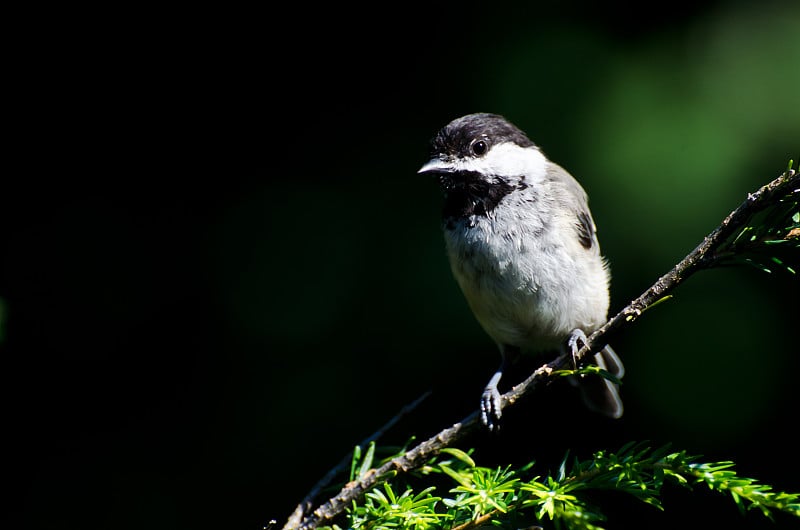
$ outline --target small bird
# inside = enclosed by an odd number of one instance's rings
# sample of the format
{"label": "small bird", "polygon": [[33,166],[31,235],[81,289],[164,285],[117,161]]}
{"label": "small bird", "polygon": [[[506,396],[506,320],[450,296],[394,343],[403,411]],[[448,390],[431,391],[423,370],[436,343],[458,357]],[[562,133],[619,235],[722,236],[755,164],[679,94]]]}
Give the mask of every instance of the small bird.
{"label": "small bird", "polygon": [[[499,348],[502,363],[486,386],[481,398],[482,422],[493,432],[500,428],[501,398],[498,384],[504,372],[521,353],[570,352],[575,355],[589,335],[605,322],[609,305],[609,272],[607,262],[601,254],[586,192],[566,170],[549,160],[527,134],[498,114],[476,113],[457,118],[441,129],[431,140],[431,158],[418,172],[435,177],[444,195],[443,232],[452,272],[478,322]],[[620,418],[624,411],[617,384],[595,375],[575,379],[589,408],[613,418]],[[596,364],[619,379],[625,374],[622,363],[611,347],[607,346],[593,358]]]}

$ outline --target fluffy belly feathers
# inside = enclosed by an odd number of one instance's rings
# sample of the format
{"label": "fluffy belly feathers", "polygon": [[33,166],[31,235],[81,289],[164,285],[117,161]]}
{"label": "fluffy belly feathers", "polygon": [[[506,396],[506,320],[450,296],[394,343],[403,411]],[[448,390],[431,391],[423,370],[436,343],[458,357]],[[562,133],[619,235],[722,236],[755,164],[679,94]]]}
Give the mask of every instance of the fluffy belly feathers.
{"label": "fluffy belly feathers", "polygon": [[[461,237],[446,237],[452,271],[470,307],[484,330],[499,344],[516,346],[527,351],[539,351],[557,349],[567,338],[572,330],[578,328],[589,334],[605,322],[608,306],[607,284],[608,276],[602,258],[577,261],[569,257],[574,250],[566,251],[564,242],[547,240],[539,235],[537,239],[520,237],[482,237],[480,226],[462,229]],[[538,243],[536,249],[530,244],[534,241]]]}

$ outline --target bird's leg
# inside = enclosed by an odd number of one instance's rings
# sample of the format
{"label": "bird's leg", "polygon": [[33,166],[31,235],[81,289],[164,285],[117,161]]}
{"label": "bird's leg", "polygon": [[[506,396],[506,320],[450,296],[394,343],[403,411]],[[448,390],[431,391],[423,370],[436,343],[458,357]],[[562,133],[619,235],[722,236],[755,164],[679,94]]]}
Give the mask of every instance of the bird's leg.
{"label": "bird's leg", "polygon": [[483,423],[490,431],[495,432],[499,430],[502,413],[502,401],[498,386],[500,380],[503,374],[508,368],[518,354],[518,349],[501,345],[501,356],[502,358],[500,366],[488,382],[481,396],[481,418]]}
{"label": "bird's leg", "polygon": [[493,375],[487,384],[482,393],[480,406],[481,410],[481,418],[484,425],[491,431],[495,431],[499,430],[499,422],[502,414],[501,409],[501,396],[497,386],[502,376],[504,365],[502,365]]}

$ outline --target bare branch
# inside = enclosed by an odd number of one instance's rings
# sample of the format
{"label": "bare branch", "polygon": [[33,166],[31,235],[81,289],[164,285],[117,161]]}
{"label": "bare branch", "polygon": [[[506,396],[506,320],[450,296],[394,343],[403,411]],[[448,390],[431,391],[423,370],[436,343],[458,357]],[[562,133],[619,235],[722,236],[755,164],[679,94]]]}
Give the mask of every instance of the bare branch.
{"label": "bare branch", "polygon": [[[321,491],[326,487],[338,476],[345,470],[352,460],[352,453],[348,453],[321,479],[314,486],[311,490],[295,509],[283,529],[296,528],[308,514]],[[430,392],[425,392],[413,402],[405,406],[393,417],[388,422],[375,432],[360,442],[359,446],[364,447],[381,437],[403,417],[411,412],[423,401],[430,395]]]}
{"label": "bare branch", "polygon": [[[671,270],[660,278],[647,290],[592,334],[576,356],[578,360],[597,352],[605,346],[605,338],[609,333],[633,322],[646,310],[661,300],[687,278],[699,270],[713,266],[716,260],[716,251],[757,213],[772,205],[781,198],[800,191],[800,180],[796,171],[789,169],[782,175],[748,196],[744,202],[732,212],[688,255]],[[284,526],[284,530],[309,530],[330,522],[352,503],[376,485],[397,475],[420,467],[446,447],[451,446],[482,427],[479,412],[477,411],[400,456],[369,472],[359,481],[347,484],[337,495],[315,510],[298,524],[294,514]],[[502,407],[511,406],[533,390],[537,384],[553,377],[553,371],[572,365],[572,354],[561,356],[539,368],[527,379],[502,396]]]}
{"label": "bare branch", "polygon": [[[712,267],[716,261],[715,251],[723,245],[732,235],[742,228],[756,214],[774,204],[781,198],[793,192],[798,193],[800,184],[800,174],[790,168],[784,174],[762,187],[754,193],[749,194],[743,203],[726,217],[695,249],[667,273],[661,277],[648,289],[588,337],[588,342],[575,356],[579,360],[600,350],[606,345],[604,338],[611,332],[634,321],[646,310],[663,299],[683,281],[700,269]],[[563,355],[537,370],[527,379],[502,396],[504,405],[512,403],[534,388],[538,379],[551,371],[567,367],[570,356]]]}

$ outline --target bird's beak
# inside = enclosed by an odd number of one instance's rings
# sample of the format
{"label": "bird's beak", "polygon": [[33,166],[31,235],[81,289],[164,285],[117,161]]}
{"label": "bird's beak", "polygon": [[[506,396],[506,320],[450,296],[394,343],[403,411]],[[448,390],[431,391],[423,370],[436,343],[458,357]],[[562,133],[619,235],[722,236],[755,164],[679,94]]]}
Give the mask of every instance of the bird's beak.
{"label": "bird's beak", "polygon": [[452,161],[438,158],[433,158],[418,170],[418,174],[428,175],[434,177],[438,182],[440,188],[446,193],[452,190],[462,179],[457,178],[457,171]]}
{"label": "bird's beak", "polygon": [[453,168],[451,164],[445,162],[438,158],[435,158],[424,164],[418,171],[418,174],[435,174],[449,173],[453,172]]}

